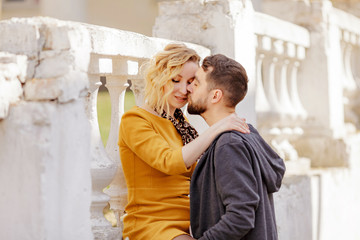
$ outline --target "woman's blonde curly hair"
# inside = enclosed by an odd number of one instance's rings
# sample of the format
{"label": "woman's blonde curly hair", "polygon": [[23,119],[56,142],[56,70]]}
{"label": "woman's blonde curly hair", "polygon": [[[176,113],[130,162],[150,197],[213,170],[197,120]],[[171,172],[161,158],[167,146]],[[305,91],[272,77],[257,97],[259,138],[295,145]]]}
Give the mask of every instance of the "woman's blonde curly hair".
{"label": "woman's blonde curly hair", "polygon": [[[145,69],[145,78],[146,82],[145,91],[145,102],[158,113],[161,115],[165,108],[167,113],[169,113],[169,109],[168,98],[172,91],[174,87],[172,80],[181,72],[182,68],[185,63],[191,61],[199,64],[200,58],[196,51],[187,47],[183,44],[176,44],[172,43],[174,44],[169,44],[161,51],[154,56],[151,60],[144,65]],[[170,91],[165,92],[164,87],[167,85]]]}

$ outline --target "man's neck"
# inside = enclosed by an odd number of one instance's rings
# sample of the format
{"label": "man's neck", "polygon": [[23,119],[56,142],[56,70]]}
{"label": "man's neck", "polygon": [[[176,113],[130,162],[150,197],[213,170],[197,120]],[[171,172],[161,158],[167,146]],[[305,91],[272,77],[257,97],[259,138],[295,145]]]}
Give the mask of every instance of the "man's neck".
{"label": "man's neck", "polygon": [[208,110],[202,114],[201,115],[207,123],[210,127],[211,126],[222,119],[232,114],[233,113],[235,113],[235,108],[222,107],[218,106],[220,107],[214,107]]}

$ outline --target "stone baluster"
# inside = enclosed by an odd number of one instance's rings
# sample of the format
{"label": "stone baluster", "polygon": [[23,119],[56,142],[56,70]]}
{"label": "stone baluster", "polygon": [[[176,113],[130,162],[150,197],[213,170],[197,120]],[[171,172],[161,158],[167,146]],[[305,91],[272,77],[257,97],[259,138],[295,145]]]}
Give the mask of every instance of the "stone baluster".
{"label": "stone baluster", "polygon": [[344,89],[345,93],[349,96],[353,95],[356,90],[356,84],[354,79],[352,70],[351,61],[353,50],[353,38],[354,36],[350,33],[346,31],[342,31],[342,37],[341,46],[343,61],[343,66],[344,74],[346,77],[344,80]]}
{"label": "stone baluster", "polygon": [[263,66],[263,60],[265,56],[263,53],[258,53],[256,57],[256,111],[258,112],[259,118],[262,118],[266,119],[266,116],[271,110],[270,106],[265,94],[263,82],[263,72],[262,74]]}
{"label": "stone baluster", "polygon": [[121,117],[124,112],[124,105],[125,91],[128,86],[127,80],[127,76],[107,76],[106,81],[106,86],[109,92],[111,100],[111,120],[110,131],[106,147],[106,151],[110,157],[118,167],[116,174],[109,187],[105,192],[110,195],[110,208],[114,211],[116,218],[118,227],[121,227],[121,223],[120,218],[123,215],[126,203],[127,203],[127,191],[126,184],[121,165],[119,153],[118,142],[119,129]]}
{"label": "stone baluster", "polygon": [[289,95],[287,79],[287,71],[289,63],[289,60],[285,58],[281,58],[277,63],[276,79],[277,87],[276,85],[277,90],[277,93],[279,104],[281,104],[281,125],[284,126],[288,126],[295,114],[294,109],[291,103]]}
{"label": "stone baluster", "polygon": [[130,76],[134,74],[135,68],[137,74],[137,63],[124,58],[113,58],[112,73],[107,79],[106,87],[108,88],[110,95],[112,108],[110,132],[106,148],[106,150],[110,157],[118,166],[118,170],[114,178],[109,187],[105,192],[110,195],[110,208],[114,211],[117,221],[117,226],[122,228],[122,224],[121,217],[124,215],[125,207],[127,203],[127,189],[120,159],[118,144],[119,129],[121,118],[124,113],[124,105],[126,88],[130,85],[127,82]]}
{"label": "stone baluster", "polygon": [[297,120],[296,123],[294,121],[294,126],[300,125],[299,124],[299,122],[304,121],[307,116],[307,114],[301,102],[299,97],[298,86],[298,80],[297,76],[299,65],[300,67],[300,63],[297,59],[293,59],[289,62],[288,69],[288,73],[287,71],[288,79],[290,96],[290,100],[292,105],[296,111],[297,115],[295,120]]}
{"label": "stone baluster", "polygon": [[347,31],[342,30],[341,38],[342,36],[341,44],[341,48],[343,60],[343,72],[344,80],[343,78],[344,97],[345,119],[346,122],[354,124],[358,123],[359,118],[353,110],[354,106],[356,102],[357,94],[359,90],[353,75],[352,66],[352,59],[354,51],[353,44],[355,43],[356,39],[355,35]]}
{"label": "stone baluster", "polygon": [[263,75],[264,83],[263,81],[265,93],[269,103],[271,111],[268,116],[268,120],[271,120],[267,123],[273,125],[269,122],[273,123],[278,121],[280,117],[279,113],[281,112],[281,107],[279,103],[278,98],[276,91],[275,76],[276,63],[278,62],[278,58],[274,56],[268,56],[270,55],[264,57],[263,64]]}
{"label": "stone baluster", "polygon": [[88,75],[90,84],[89,89],[89,94],[86,100],[86,111],[91,127],[91,166],[92,188],[91,218],[92,224],[92,230],[94,235],[94,239],[102,240],[105,239],[107,240],[114,239],[120,234],[119,230],[112,227],[110,223],[104,218],[103,210],[110,198],[109,196],[103,193],[103,189],[110,183],[116,171],[116,165],[108,157],[103,146],[100,135],[97,113],[97,98],[98,90],[101,85],[100,75],[90,74]]}
{"label": "stone baluster", "polygon": [[360,62],[360,35],[357,35],[356,39],[355,50],[354,57],[354,61],[352,63],[352,69],[356,70],[355,71],[355,80],[357,85],[360,89],[360,68],[355,64],[359,62]]}
{"label": "stone baluster", "polygon": [[[354,56],[354,60],[352,63],[352,68],[354,71],[354,75],[355,81],[358,87],[359,90],[360,88],[360,68],[355,64],[360,62],[360,35],[357,35],[356,45],[355,47]],[[360,94],[358,94],[357,97],[354,102],[354,106],[353,110],[356,115],[360,118]],[[356,125],[357,128],[360,129],[360,120],[359,120]]]}

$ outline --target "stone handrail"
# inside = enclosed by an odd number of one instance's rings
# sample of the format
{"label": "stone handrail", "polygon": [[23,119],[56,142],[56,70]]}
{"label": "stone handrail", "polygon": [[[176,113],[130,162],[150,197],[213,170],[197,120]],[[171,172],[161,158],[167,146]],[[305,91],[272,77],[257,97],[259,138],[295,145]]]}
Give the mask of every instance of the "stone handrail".
{"label": "stone handrail", "polygon": [[[21,101],[42,103],[51,102],[58,104],[69,104],[73,102],[83,102],[83,108],[77,110],[86,113],[87,122],[80,123],[88,131],[90,138],[82,140],[89,143],[89,149],[90,159],[82,158],[83,162],[91,160],[91,169],[75,169],[81,172],[91,172],[91,179],[88,183],[92,183],[91,199],[91,228],[95,239],[121,239],[121,227],[113,229],[103,216],[103,210],[109,200],[112,208],[116,214],[120,226],[120,217],[123,213],[126,202],[126,186],[122,171],[117,143],[119,126],[121,117],[124,112],[124,94],[130,79],[137,104],[142,103],[144,82],[138,70],[141,64],[163,48],[167,44],[175,41],[149,37],[140,34],[80,23],[61,21],[49,18],[39,17],[27,19],[13,19],[0,22],[0,27],[2,34],[0,41],[0,51],[6,51],[18,55],[23,55],[27,57],[26,76],[21,79],[25,84],[21,88],[20,83],[16,83],[24,96]],[[97,93],[103,76],[106,76],[106,86],[110,93],[112,109],[111,118],[111,129],[105,150],[100,137],[97,115]],[[194,49],[203,57],[209,54],[209,50],[198,45],[185,43],[190,47]],[[8,109],[4,107],[3,113],[1,117],[6,119]],[[108,195],[103,193],[103,189],[110,184],[110,186],[106,191]],[[69,186],[60,186],[65,189]],[[87,211],[85,204],[83,210]],[[81,237],[78,239],[89,239]]]}

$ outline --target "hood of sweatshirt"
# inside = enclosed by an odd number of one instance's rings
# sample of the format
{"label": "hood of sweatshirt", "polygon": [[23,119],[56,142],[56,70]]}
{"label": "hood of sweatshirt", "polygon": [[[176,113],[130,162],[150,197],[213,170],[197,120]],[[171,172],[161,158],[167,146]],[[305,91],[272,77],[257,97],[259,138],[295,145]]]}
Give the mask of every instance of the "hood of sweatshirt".
{"label": "hood of sweatshirt", "polygon": [[[246,148],[248,150],[253,162],[253,165],[257,165],[261,172],[262,179],[265,184],[267,188],[268,193],[277,192],[280,188],[281,184],[285,171],[285,165],[283,159],[279,157],[277,153],[271,148],[259,134],[257,130],[253,126],[249,124],[250,132],[249,134],[245,134],[235,131],[231,132],[241,137]],[[240,140],[237,136],[236,141]]]}

